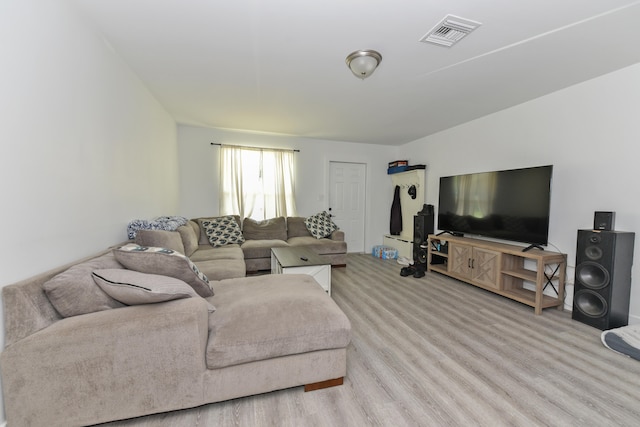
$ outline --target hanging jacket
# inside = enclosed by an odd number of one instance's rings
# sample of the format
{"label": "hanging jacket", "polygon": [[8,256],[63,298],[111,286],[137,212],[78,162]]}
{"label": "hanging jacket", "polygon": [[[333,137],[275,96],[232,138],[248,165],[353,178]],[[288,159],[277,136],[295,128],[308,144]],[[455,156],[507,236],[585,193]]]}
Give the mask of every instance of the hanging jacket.
{"label": "hanging jacket", "polygon": [[395,188],[393,202],[391,207],[390,226],[390,235],[400,235],[402,230],[402,215],[400,199],[400,186],[396,185]]}

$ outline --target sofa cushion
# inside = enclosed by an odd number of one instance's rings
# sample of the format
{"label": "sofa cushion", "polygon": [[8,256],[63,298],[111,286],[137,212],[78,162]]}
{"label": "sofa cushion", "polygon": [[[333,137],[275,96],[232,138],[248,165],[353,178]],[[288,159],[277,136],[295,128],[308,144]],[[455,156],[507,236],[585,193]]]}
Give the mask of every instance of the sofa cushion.
{"label": "sofa cushion", "polygon": [[347,243],[343,241],[337,241],[326,238],[316,239],[315,237],[307,236],[305,237],[297,237],[291,238],[287,241],[290,246],[308,246],[315,252],[321,255],[328,254],[344,254],[347,250]]}
{"label": "sofa cushion", "polygon": [[[190,285],[178,279],[172,277],[159,275],[142,273],[130,270],[120,269],[99,269],[92,272],[93,280],[102,290],[113,298],[127,305],[137,305],[163,302],[178,299],[193,297],[200,298]],[[209,313],[215,311],[214,307],[208,302]]]}
{"label": "sofa cushion", "polygon": [[200,272],[196,266],[188,257],[175,251],[165,248],[140,246],[136,244],[128,244],[113,251],[117,260],[128,269],[138,271],[144,273],[164,275],[176,278],[182,280],[190,285],[200,296],[207,297],[213,295],[213,290],[206,275]]}
{"label": "sofa cushion", "polygon": [[191,255],[190,259],[195,263],[200,261],[217,260],[242,260],[245,258],[239,244],[231,244],[220,247],[213,247],[209,244],[205,245],[199,245],[197,250]]}
{"label": "sofa cushion", "polygon": [[249,218],[244,218],[242,230],[245,240],[279,240],[283,241],[287,239],[287,235],[286,222],[284,217],[278,217],[260,221]]}
{"label": "sofa cushion", "polygon": [[[208,244],[208,240],[204,234],[205,233],[201,233],[201,229],[199,223],[195,220],[190,220],[186,225],[192,227],[198,239],[198,244]],[[201,241],[201,237],[204,237],[204,241]]]}
{"label": "sofa cushion", "polygon": [[305,221],[306,218],[302,217],[287,217],[287,228],[288,238],[297,237],[306,237],[311,236],[306,226]]}
{"label": "sofa cushion", "polygon": [[237,259],[209,260],[204,260],[195,262],[198,268],[212,280],[220,280],[234,278],[241,278],[246,276],[246,264],[243,258]]}
{"label": "sofa cushion", "polygon": [[337,230],[336,230],[329,236],[327,238],[332,240],[335,241],[345,241],[345,232],[339,229]]}
{"label": "sofa cushion", "polygon": [[245,240],[240,227],[234,216],[224,216],[222,217],[200,220],[200,225],[203,229],[207,237],[210,244],[215,247],[224,246],[228,244],[241,243]]}
{"label": "sofa cushion", "polygon": [[180,235],[184,249],[184,254],[189,257],[197,250],[198,246],[198,236],[195,231],[193,227],[189,224],[180,227],[176,230]]}
{"label": "sofa cushion", "polygon": [[239,279],[224,280],[216,284],[216,296],[207,299],[216,307],[216,312],[209,315],[209,337],[207,345],[206,360],[208,368],[213,369],[277,357],[326,349],[343,348],[347,346],[350,340],[350,324],[348,318],[315,280],[309,275],[292,275],[255,276]]}
{"label": "sofa cushion", "polygon": [[125,306],[123,304],[107,295],[94,281],[90,273],[97,269],[122,269],[122,265],[115,258],[111,252],[96,258],[75,265],[55,276],[43,284],[43,288],[50,302],[62,317],[69,317]]}
{"label": "sofa cushion", "polygon": [[138,230],[136,234],[135,241],[139,246],[160,247],[167,248],[183,254],[185,254],[185,248],[180,234],[176,231],[154,230]]}
{"label": "sofa cushion", "polygon": [[282,247],[289,246],[289,244],[282,240],[246,240],[241,246],[245,259],[266,258],[271,258],[271,248],[278,247]]}
{"label": "sofa cushion", "polygon": [[325,211],[316,214],[311,216],[305,219],[305,224],[309,232],[313,237],[320,238],[330,236],[332,232],[338,229],[337,225],[332,221],[330,215]]}

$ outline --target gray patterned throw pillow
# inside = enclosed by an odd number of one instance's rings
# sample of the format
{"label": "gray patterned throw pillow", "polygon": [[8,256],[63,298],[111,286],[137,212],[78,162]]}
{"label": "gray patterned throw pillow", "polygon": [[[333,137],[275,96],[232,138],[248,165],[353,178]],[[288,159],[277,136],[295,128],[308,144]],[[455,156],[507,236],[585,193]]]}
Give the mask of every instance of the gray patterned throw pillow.
{"label": "gray patterned throw pillow", "polygon": [[326,237],[330,235],[334,231],[338,229],[338,227],[331,219],[330,215],[325,211],[317,214],[309,217],[304,220],[305,224],[310,234],[314,237],[318,239]]}
{"label": "gray patterned throw pillow", "polygon": [[205,219],[201,220],[201,224],[211,245],[215,247],[223,246],[229,244],[239,244],[244,242],[245,240],[239,225],[233,216],[224,216],[222,217]]}
{"label": "gray patterned throw pillow", "polygon": [[116,260],[122,264],[125,268],[143,273],[163,275],[179,279],[187,283],[202,297],[208,297],[214,295],[213,289],[210,284],[208,279],[197,267],[191,260],[184,255],[170,249],[165,248],[141,246],[136,244],[128,244],[113,251]]}
{"label": "gray patterned throw pillow", "polygon": [[[98,286],[107,294],[116,300],[127,305],[135,305],[156,303],[191,297],[200,298],[191,286],[183,281],[169,276],[141,273],[136,271],[123,269],[99,269],[92,272],[93,279]],[[208,312],[215,312],[215,307],[208,303]]]}

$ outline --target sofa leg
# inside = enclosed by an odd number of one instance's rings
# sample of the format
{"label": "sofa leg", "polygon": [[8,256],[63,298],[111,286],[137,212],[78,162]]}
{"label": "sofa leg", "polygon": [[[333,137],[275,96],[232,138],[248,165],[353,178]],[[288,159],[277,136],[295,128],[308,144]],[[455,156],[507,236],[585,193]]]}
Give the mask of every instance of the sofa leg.
{"label": "sofa leg", "polygon": [[342,385],[344,377],[340,377],[340,378],[333,379],[305,385],[304,387],[304,391],[307,392],[316,390],[335,386]]}

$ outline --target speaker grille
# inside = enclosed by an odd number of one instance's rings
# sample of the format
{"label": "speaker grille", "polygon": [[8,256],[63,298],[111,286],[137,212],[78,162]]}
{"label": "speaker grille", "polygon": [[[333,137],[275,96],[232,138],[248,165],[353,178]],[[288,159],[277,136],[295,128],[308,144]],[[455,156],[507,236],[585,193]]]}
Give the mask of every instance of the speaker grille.
{"label": "speaker grille", "polygon": [[590,289],[603,289],[609,284],[610,280],[609,272],[601,265],[594,262],[585,262],[576,267],[576,277],[584,286]]}
{"label": "speaker grille", "polygon": [[590,246],[585,249],[585,255],[590,259],[595,261],[601,259],[603,255],[603,252],[599,247],[595,246]]}
{"label": "speaker grille", "polygon": [[421,264],[426,264],[427,260],[427,249],[420,245],[418,251],[418,253],[417,262]]}
{"label": "speaker grille", "polygon": [[576,293],[574,297],[574,305],[581,313],[591,318],[599,318],[604,316],[608,310],[608,306],[606,300],[600,295],[596,293],[584,290],[583,290]]}

